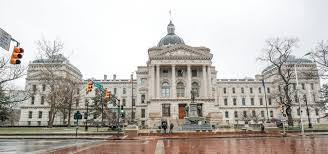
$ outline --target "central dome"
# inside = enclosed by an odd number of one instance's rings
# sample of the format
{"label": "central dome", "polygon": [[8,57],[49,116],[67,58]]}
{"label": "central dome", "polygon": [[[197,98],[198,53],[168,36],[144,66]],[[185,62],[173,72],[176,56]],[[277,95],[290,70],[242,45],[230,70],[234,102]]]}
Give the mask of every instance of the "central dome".
{"label": "central dome", "polygon": [[159,42],[157,46],[160,47],[169,45],[184,44],[185,44],[182,38],[178,36],[174,33],[175,29],[175,27],[171,20],[169,24],[167,27],[168,34],[162,38]]}

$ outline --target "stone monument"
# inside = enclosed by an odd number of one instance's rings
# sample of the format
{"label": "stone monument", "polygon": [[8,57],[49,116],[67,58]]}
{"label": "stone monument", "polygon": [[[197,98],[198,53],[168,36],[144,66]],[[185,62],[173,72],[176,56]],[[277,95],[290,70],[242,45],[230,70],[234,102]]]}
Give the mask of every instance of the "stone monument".
{"label": "stone monument", "polygon": [[206,119],[205,117],[201,117],[199,116],[200,112],[197,106],[197,103],[195,103],[195,94],[192,90],[191,92],[191,102],[188,108],[188,104],[185,108],[186,112],[186,116],[184,119],[184,123],[181,127],[181,130],[184,131],[211,131],[212,129],[212,128],[210,124]]}

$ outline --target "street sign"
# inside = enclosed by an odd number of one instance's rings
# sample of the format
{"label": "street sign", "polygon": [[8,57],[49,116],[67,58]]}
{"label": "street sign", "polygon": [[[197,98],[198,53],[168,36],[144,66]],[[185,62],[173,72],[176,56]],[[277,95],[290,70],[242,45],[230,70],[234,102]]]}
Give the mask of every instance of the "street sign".
{"label": "street sign", "polygon": [[94,82],[95,87],[97,87],[99,89],[103,89],[103,86],[99,83]]}
{"label": "street sign", "polygon": [[2,29],[0,27],[0,46],[6,50],[9,51],[11,39],[11,35],[10,35]]}

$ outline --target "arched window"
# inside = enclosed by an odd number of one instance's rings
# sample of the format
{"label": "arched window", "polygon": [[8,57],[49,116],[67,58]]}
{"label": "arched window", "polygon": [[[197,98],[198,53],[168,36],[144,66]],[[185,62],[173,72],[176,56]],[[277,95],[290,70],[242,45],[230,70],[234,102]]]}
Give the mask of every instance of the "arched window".
{"label": "arched window", "polygon": [[170,87],[168,82],[164,82],[162,83],[161,92],[161,96],[164,97],[169,97],[170,95]]}
{"label": "arched window", "polygon": [[183,83],[181,82],[180,81],[177,85],[177,97],[184,97],[185,89],[185,87]]}
{"label": "arched window", "polygon": [[197,98],[198,96],[199,98],[199,86],[197,82],[193,82],[192,85],[192,90]]}

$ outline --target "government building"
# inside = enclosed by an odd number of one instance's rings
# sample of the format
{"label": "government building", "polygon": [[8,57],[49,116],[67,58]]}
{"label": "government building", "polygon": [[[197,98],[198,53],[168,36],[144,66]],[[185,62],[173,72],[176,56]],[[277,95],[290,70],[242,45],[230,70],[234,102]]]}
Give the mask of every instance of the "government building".
{"label": "government building", "polygon": [[[157,128],[163,119],[178,126],[182,124],[186,115],[185,109],[191,102],[191,90],[195,95],[195,101],[197,104],[198,115],[207,119],[213,126],[233,126],[246,123],[253,124],[263,123],[266,119],[275,120],[284,118],[280,108],[280,97],[276,94],[281,92],[281,81],[277,75],[275,67],[268,67],[253,78],[235,79],[217,79],[217,73],[219,73],[212,64],[213,55],[208,47],[193,47],[186,44],[175,32],[175,26],[171,20],[167,27],[167,34],[161,39],[157,45],[148,49],[148,60],[144,66],[138,66],[136,72],[136,79],[116,79],[115,74],[111,80],[105,75],[103,79],[91,79],[95,82],[100,83],[119,99],[126,112],[126,117],[135,120],[141,128]],[[35,94],[21,106],[21,110],[20,125],[47,125],[49,110],[49,106],[44,99],[47,85],[41,83],[32,75],[35,70],[43,66],[50,64],[40,62],[36,60],[29,65],[28,73],[26,81],[26,90],[34,88]],[[310,120],[312,124],[321,123],[320,118],[324,113],[317,108],[315,101],[319,100],[320,81],[318,77],[309,79],[299,75],[299,82],[300,96],[304,99],[298,99],[296,96],[292,98],[293,103],[292,112],[293,118],[296,124],[300,121],[300,114],[305,124]],[[92,102],[92,98],[95,96],[94,91],[86,95],[87,80],[82,80],[82,76],[79,70],[68,62],[68,59],[51,64],[66,71],[80,81],[80,96],[74,100],[74,111],[86,112],[86,102]],[[309,60],[290,57],[288,65],[296,67],[299,72],[310,70],[317,71],[316,64]],[[58,112],[54,124],[60,125],[67,124],[63,120],[65,116]],[[88,120],[93,121],[101,120],[96,116],[88,116]],[[111,112],[115,113],[116,105],[110,103]],[[293,78],[292,88],[296,89],[296,82]],[[297,106],[298,101],[301,101],[301,112]],[[306,108],[309,107],[309,116],[307,115]],[[72,125],[74,121],[73,115],[69,118],[71,118]],[[82,123],[86,120],[82,118]]]}

